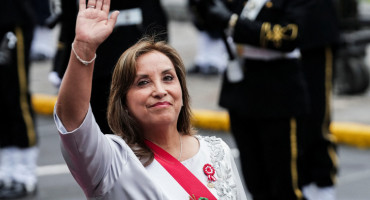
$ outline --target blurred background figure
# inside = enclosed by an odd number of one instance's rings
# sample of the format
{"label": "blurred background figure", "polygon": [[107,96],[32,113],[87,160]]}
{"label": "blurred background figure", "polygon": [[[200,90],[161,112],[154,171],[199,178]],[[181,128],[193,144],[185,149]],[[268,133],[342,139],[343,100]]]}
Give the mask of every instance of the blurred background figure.
{"label": "blurred background figure", "polygon": [[[96,120],[100,127],[103,133],[112,133],[108,125],[106,117],[108,96],[109,96],[112,73],[116,63],[122,52],[134,44],[145,34],[157,34],[159,40],[168,41],[168,30],[167,26],[168,22],[166,14],[159,0],[140,0],[136,1],[111,1],[111,11],[116,10],[120,11],[119,17],[113,32],[99,47],[96,53],[97,57],[95,62],[91,100],[91,106],[95,116]],[[56,22],[62,22],[57,54],[54,60],[53,69],[49,75],[49,81],[58,87],[66,69],[71,49],[71,44],[74,38],[75,24],[78,9],[76,1],[64,0],[54,0],[54,5],[59,5],[61,12],[55,11],[51,13],[57,13],[54,17],[50,19],[50,25],[55,25]]]}
{"label": "blurred background figure", "polygon": [[217,75],[223,72],[227,66],[228,62],[228,57],[226,48],[220,32],[213,30],[209,27],[207,25],[201,17],[201,11],[197,6],[200,0],[188,0],[188,6],[189,10],[192,15],[192,21],[197,30],[198,38],[195,57],[193,66],[188,71],[189,75],[190,74]]}
{"label": "blurred background figure", "polygon": [[36,24],[33,41],[31,47],[31,59],[37,61],[48,60],[53,58],[55,54],[54,33],[52,29],[47,26],[46,21],[49,17],[51,15],[50,10],[49,0],[33,0],[33,7],[35,8],[36,18]]}
{"label": "blurred background figure", "polygon": [[1,93],[0,104],[1,108],[0,117],[0,125],[2,129],[0,133],[0,148],[1,152],[0,167],[0,199],[9,199],[23,197],[29,195],[35,194],[37,185],[37,179],[36,172],[38,152],[38,140],[36,132],[32,108],[30,102],[29,80],[30,52],[36,20],[33,8],[33,2],[26,0],[3,0],[0,9],[0,36],[1,40],[0,57],[0,89]]}
{"label": "blurred background figure", "polygon": [[70,55],[71,49],[71,45],[73,41],[75,34],[75,28],[76,18],[78,10],[78,1],[74,0],[50,0],[50,8],[51,14],[46,21],[47,26],[52,29],[56,27],[56,25],[60,24],[58,43],[57,41],[56,53],[53,59],[52,65],[52,69],[48,76],[48,79],[55,87],[59,88],[60,84],[68,63]]}
{"label": "blurred background figure", "polygon": [[307,83],[309,94],[310,107],[308,116],[304,130],[305,134],[301,138],[301,144],[303,148],[303,152],[300,156],[302,163],[300,163],[300,180],[303,186],[303,192],[309,200],[314,200],[318,199],[327,200],[335,200],[335,194],[334,186],[336,181],[337,165],[337,159],[335,143],[334,139],[329,130],[331,119],[331,102],[334,64],[336,60],[336,52],[339,46],[340,41],[337,14],[333,0],[314,0],[315,4],[307,17],[301,30],[301,43],[300,47],[301,53],[301,60],[305,77]]}
{"label": "blurred background figure", "polygon": [[219,33],[214,33],[203,30],[198,29],[198,34],[197,49],[193,67],[187,72],[190,74],[217,75],[222,73],[225,69],[227,65],[228,59],[226,50],[225,45]]}
{"label": "blurred background figure", "polygon": [[339,21],[340,37],[340,46],[336,53],[336,61],[334,71],[334,93],[341,95],[356,95],[366,93],[369,87],[370,79],[369,66],[369,62],[366,62],[368,44],[370,44],[370,19],[366,10],[370,10],[366,6],[365,1],[355,0],[339,0],[334,1],[336,8]]}

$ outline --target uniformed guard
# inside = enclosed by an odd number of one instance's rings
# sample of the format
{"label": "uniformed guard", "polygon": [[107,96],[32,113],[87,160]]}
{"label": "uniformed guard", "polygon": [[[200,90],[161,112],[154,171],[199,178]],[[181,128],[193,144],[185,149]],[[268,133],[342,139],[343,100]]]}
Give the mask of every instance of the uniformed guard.
{"label": "uniformed guard", "polygon": [[240,152],[242,169],[248,189],[254,200],[279,199],[283,200],[304,199],[298,180],[298,165],[297,160],[300,153],[300,148],[297,144],[305,117],[308,111],[308,94],[299,60],[300,56],[299,46],[301,26],[313,2],[304,0],[254,0],[244,1],[232,0],[223,2],[234,4],[234,9],[229,9],[219,0],[210,1],[203,18],[214,28],[222,32],[226,31],[235,43],[237,47],[229,46],[238,55],[239,67],[234,64],[229,66],[224,75],[219,104],[228,110],[230,117],[231,129]]}
{"label": "uniformed guard", "polygon": [[0,135],[0,148],[1,152],[0,169],[0,199],[11,199],[23,197],[36,193],[37,179],[36,172],[38,152],[38,140],[34,122],[33,111],[30,102],[29,78],[28,80],[30,61],[29,57],[35,22],[35,14],[32,5],[29,0],[2,0],[0,8],[0,39],[2,44],[0,51],[0,90],[1,94],[0,103],[0,124],[1,128]]}

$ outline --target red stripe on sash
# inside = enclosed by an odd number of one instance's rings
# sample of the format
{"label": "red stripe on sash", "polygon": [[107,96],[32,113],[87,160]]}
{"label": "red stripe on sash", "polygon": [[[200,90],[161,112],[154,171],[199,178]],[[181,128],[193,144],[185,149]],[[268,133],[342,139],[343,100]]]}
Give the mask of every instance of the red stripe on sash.
{"label": "red stripe on sash", "polygon": [[145,144],[153,150],[155,159],[161,164],[178,183],[185,189],[189,196],[194,197],[197,199],[201,197],[206,198],[209,200],[217,200],[204,184],[200,182],[198,178],[192,173],[179,161],[160,147],[153,143],[145,139]]}

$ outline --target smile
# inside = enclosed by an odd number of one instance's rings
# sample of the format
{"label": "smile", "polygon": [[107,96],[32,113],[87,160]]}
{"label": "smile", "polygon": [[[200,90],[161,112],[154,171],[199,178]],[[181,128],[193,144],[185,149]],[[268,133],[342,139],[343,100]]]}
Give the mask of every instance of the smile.
{"label": "smile", "polygon": [[151,107],[165,107],[171,105],[169,102],[159,102],[157,103],[156,103],[150,106]]}

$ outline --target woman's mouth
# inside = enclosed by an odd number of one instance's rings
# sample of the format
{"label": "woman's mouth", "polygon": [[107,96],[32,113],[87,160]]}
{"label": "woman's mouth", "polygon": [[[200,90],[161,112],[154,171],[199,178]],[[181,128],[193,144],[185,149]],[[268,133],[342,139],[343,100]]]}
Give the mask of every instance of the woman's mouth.
{"label": "woman's mouth", "polygon": [[169,102],[159,102],[157,103],[156,103],[150,106],[151,107],[165,107],[171,105]]}

